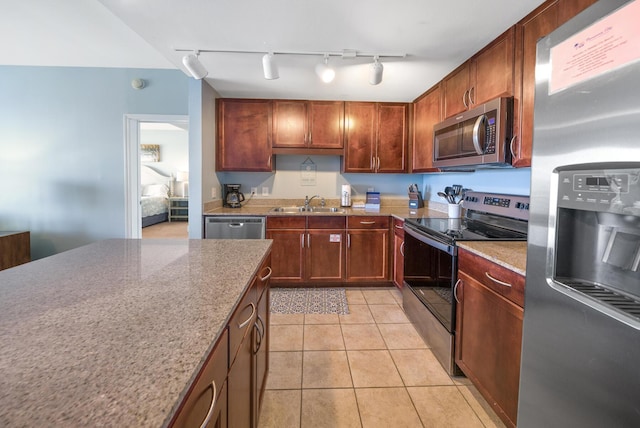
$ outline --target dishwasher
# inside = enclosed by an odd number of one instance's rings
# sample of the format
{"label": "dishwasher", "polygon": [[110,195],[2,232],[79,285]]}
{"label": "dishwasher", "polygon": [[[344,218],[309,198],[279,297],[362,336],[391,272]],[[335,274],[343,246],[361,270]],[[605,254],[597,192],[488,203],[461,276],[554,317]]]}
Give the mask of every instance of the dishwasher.
{"label": "dishwasher", "polygon": [[265,239],[265,218],[252,216],[243,217],[239,216],[207,216],[205,219],[205,239]]}

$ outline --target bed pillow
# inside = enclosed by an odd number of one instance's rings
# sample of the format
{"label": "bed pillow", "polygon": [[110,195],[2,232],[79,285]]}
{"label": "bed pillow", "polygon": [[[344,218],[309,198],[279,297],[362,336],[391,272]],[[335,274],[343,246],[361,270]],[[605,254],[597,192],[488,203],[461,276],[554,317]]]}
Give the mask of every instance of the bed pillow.
{"label": "bed pillow", "polygon": [[142,196],[161,196],[168,197],[168,186],[164,184],[151,184],[143,187],[143,191]]}

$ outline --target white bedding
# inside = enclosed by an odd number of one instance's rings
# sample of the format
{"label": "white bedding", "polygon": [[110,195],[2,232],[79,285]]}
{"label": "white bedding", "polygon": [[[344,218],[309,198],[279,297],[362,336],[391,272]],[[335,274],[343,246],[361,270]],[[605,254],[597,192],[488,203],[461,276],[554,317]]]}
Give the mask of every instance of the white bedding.
{"label": "white bedding", "polygon": [[141,196],[141,209],[143,218],[149,216],[160,214],[167,213],[169,205],[167,196]]}

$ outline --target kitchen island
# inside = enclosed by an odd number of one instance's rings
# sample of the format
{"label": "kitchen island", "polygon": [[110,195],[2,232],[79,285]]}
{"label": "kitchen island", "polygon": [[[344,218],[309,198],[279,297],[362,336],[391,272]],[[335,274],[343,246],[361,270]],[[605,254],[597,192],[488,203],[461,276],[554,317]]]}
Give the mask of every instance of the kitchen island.
{"label": "kitchen island", "polygon": [[0,426],[141,426],[157,427],[167,425],[186,394],[247,288],[270,251],[271,240],[106,240],[0,272]]}

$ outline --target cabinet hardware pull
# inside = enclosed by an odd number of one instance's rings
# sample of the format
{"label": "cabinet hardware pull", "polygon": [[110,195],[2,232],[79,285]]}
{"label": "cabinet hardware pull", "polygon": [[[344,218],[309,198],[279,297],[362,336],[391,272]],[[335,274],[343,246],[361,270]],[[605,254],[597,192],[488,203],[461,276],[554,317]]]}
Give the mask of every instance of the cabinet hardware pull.
{"label": "cabinet hardware pull", "polygon": [[403,229],[403,227],[404,226],[400,225],[397,224],[393,226],[397,229]]}
{"label": "cabinet hardware pull", "polygon": [[210,420],[213,415],[215,406],[217,399],[217,390],[215,382],[215,380],[213,380],[210,385],[213,391],[213,394],[210,406],[207,414],[204,420],[200,426],[200,428],[205,428],[209,424]]}
{"label": "cabinet hardware pull", "polygon": [[455,284],[454,286],[453,295],[454,298],[457,303],[460,303],[460,301],[457,296],[457,289],[459,285],[462,281],[461,279],[458,279]]}
{"label": "cabinet hardware pull", "polygon": [[365,225],[370,225],[375,224],[375,221],[360,221],[360,224]]}
{"label": "cabinet hardware pull", "polygon": [[468,105],[466,99],[467,95],[469,91],[467,89],[463,94],[462,98],[463,104],[466,107],[464,108],[468,108]]}
{"label": "cabinet hardware pull", "polygon": [[351,234],[347,234],[347,248],[350,248]]}
{"label": "cabinet hardware pull", "polygon": [[264,282],[270,278],[272,274],[272,269],[268,266],[265,268],[268,269],[268,273],[263,277],[260,277],[260,280]]}
{"label": "cabinet hardware pull", "polygon": [[238,323],[238,328],[241,329],[245,327],[253,318],[256,312],[256,307],[254,303],[252,302],[251,301],[250,305],[252,309],[252,312],[249,318],[245,321],[239,324]]}
{"label": "cabinet hardware pull", "polygon": [[472,93],[476,94],[475,93],[475,86],[469,89],[469,97],[468,95],[469,101],[469,106],[473,106],[471,105],[475,104],[475,100],[472,97]]}
{"label": "cabinet hardware pull", "polygon": [[516,156],[516,154],[514,150],[514,144],[517,138],[517,134],[512,137],[511,143],[510,141],[509,149],[513,158],[519,157],[520,156]]}
{"label": "cabinet hardware pull", "polygon": [[311,234],[307,233],[307,248],[310,248],[310,235]]}
{"label": "cabinet hardware pull", "polygon": [[375,160],[373,156],[372,156],[370,160],[370,167],[373,171],[375,168]]}
{"label": "cabinet hardware pull", "polygon": [[258,316],[254,325],[258,336],[256,341],[256,345],[255,349],[254,354],[257,354],[261,348],[262,343],[265,335],[264,334],[264,324],[260,316]]}
{"label": "cabinet hardware pull", "polygon": [[509,283],[501,281],[493,277],[487,272],[485,272],[485,276],[491,280],[492,281],[500,285],[508,287],[512,287],[513,286]]}
{"label": "cabinet hardware pull", "polygon": [[404,251],[405,242],[403,241],[401,244],[400,248],[400,252],[403,258],[405,256]]}
{"label": "cabinet hardware pull", "polygon": [[300,235],[301,241],[301,248],[305,248],[304,241],[304,233]]}

